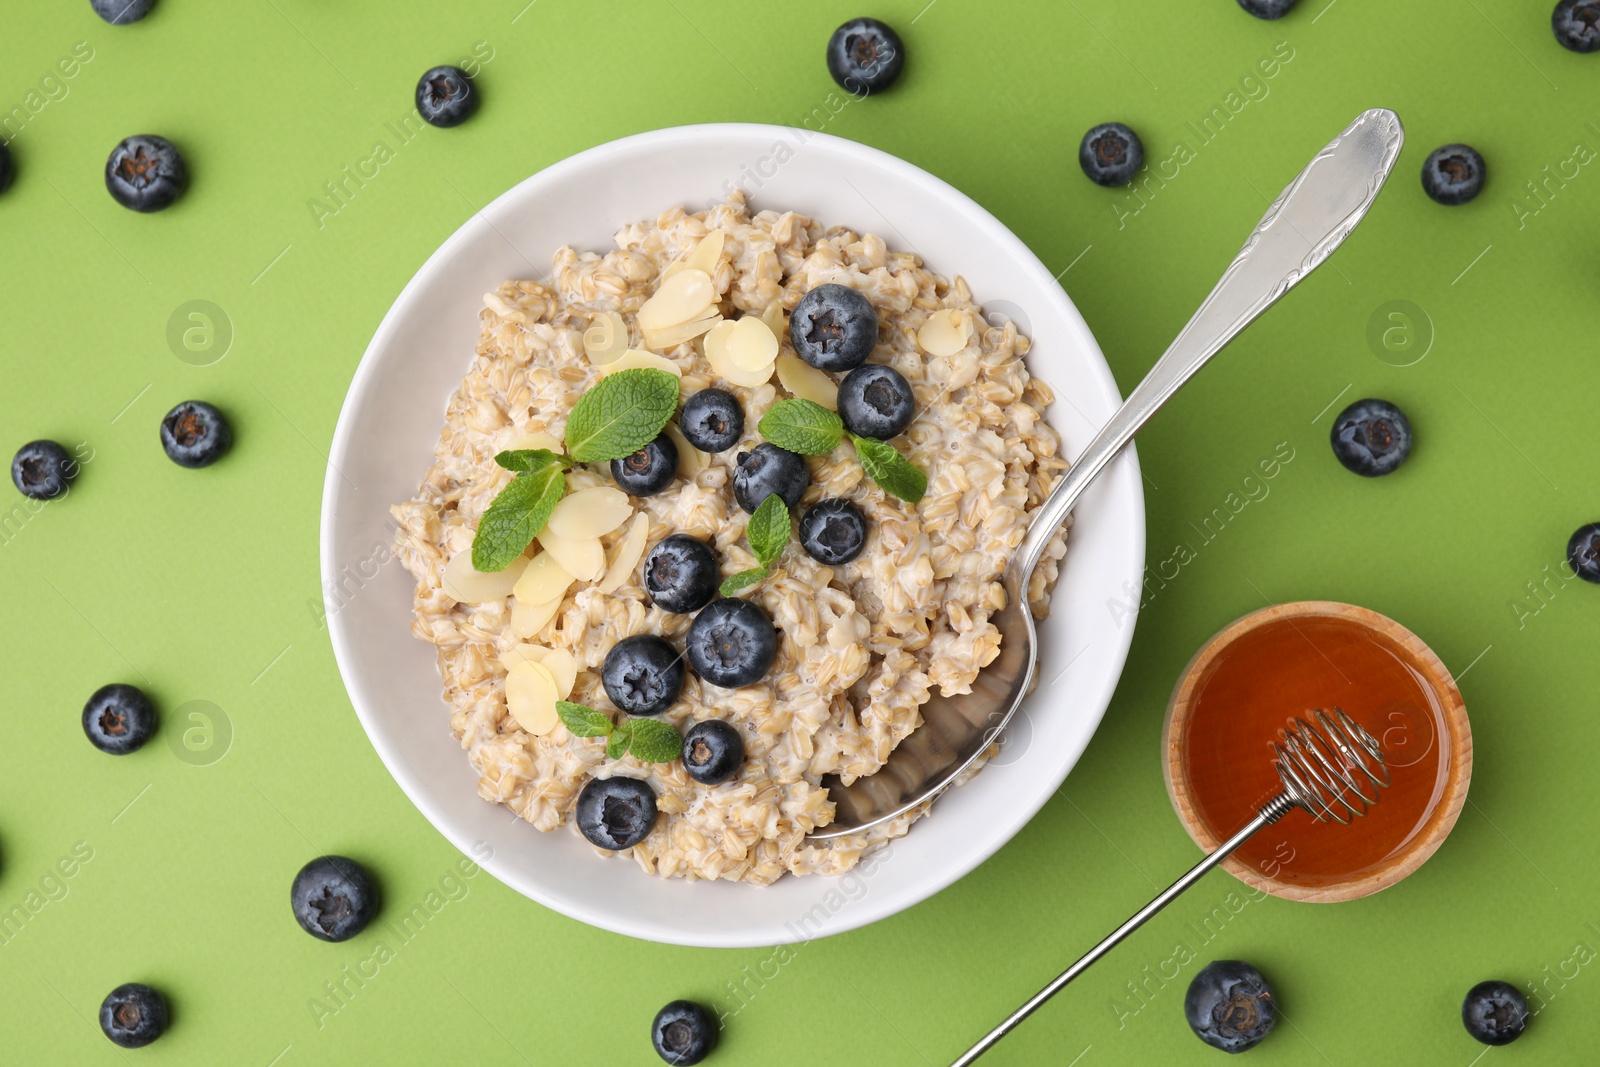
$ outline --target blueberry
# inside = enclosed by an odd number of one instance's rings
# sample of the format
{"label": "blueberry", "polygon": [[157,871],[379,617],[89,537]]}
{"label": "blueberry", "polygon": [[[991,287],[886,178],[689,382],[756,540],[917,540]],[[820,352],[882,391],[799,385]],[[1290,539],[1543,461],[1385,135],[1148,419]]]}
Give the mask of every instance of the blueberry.
{"label": "blueberry", "polygon": [[631,715],[658,715],[670,708],[680,695],[684,683],[685,673],[681,657],[671,644],[658,635],[638,634],[620,640],[606,653],[601,673],[604,689],[615,706]]}
{"label": "blueberry", "polygon": [[1600,0],[1559,0],[1552,13],[1552,29],[1559,43],[1570,50],[1581,53],[1589,53],[1600,49]]}
{"label": "blueberry", "polygon": [[17,489],[26,496],[38,500],[50,500],[66,494],[78,471],[78,464],[59,443],[48,440],[37,440],[22,446],[15,455],[11,468],[12,480]]}
{"label": "blueberry", "polygon": [[1587,524],[1577,529],[1569,540],[1567,548],[1567,558],[1577,577],[1593,583],[1600,583],[1600,522]]}
{"label": "blueberry", "polygon": [[1349,470],[1362,476],[1373,477],[1389,474],[1405,462],[1413,447],[1413,435],[1410,423],[1402,411],[1387,401],[1369,398],[1357,401],[1341,411],[1334,421],[1330,436],[1335,457]]}
{"label": "blueberry", "polygon": [[91,6],[95,13],[105,21],[114,25],[129,24],[143,19],[153,8],[155,0],[91,0]]}
{"label": "blueberry", "polygon": [[139,1048],[150,1044],[164,1034],[169,1022],[169,1008],[165,997],[158,991],[143,983],[125,983],[115,988],[103,1001],[100,1007],[99,1020],[101,1029],[114,1044],[124,1048]]}
{"label": "blueberry", "polygon": [[446,65],[432,68],[423,75],[417,84],[415,98],[417,109],[423,119],[434,126],[444,128],[457,126],[472,116],[479,106],[480,100],[477,88],[468,74],[459,68]]}
{"label": "blueberry", "polygon": [[15,175],[14,162],[9,147],[0,142],[0,192],[4,192],[11,185]]}
{"label": "blueberry", "polygon": [[864,549],[867,531],[866,519],[861,511],[853,502],[840,498],[821,500],[807,510],[798,526],[802,548],[814,559],[828,566],[838,566],[849,562],[859,556]]}
{"label": "blueberry", "polygon": [[707,388],[697,392],[684,403],[678,426],[684,436],[695,448],[708,453],[719,453],[735,446],[743,435],[744,417],[739,401],[734,395],[721,389]]}
{"label": "blueberry", "polygon": [[1112,122],[1098,125],[1090,129],[1084,136],[1080,146],[1079,162],[1086,176],[1099,185],[1109,187],[1128,185],[1144,164],[1144,149],[1141,140],[1133,130],[1122,123]]}
{"label": "blueberry", "polygon": [[1294,5],[1297,0],[1238,0],[1240,6],[1250,14],[1262,19],[1273,20],[1283,17]]}
{"label": "blueberry", "polygon": [[363,866],[354,860],[338,855],[325,855],[310,861],[295,876],[291,890],[291,904],[295,918],[308,933],[324,942],[343,942],[359,934],[376,915],[380,903],[376,884]]}
{"label": "blueberry", "polygon": [[872,352],[878,340],[878,317],[869,299],[856,290],[839,284],[827,283],[811,289],[798,301],[790,318],[790,339],[796,353],[808,364],[824,371],[845,372],[860,366]]}
{"label": "blueberry", "polygon": [[647,783],[633,778],[616,776],[604,779],[591,779],[581,790],[576,803],[575,819],[578,830],[592,845],[614,851],[628,848],[644,840],[653,829],[657,816],[656,794]]}
{"label": "blueberry", "polygon": [[673,534],[660,541],[647,556],[644,569],[644,588],[652,603],[669,613],[687,614],[697,611],[715,598],[720,581],[720,569],[714,552],[705,542],[685,534]]}
{"label": "blueberry", "polygon": [[128,754],[142,746],[154,732],[156,725],[156,714],[150,699],[137,687],[128,684],[116,683],[101,687],[89,699],[82,712],[82,727],[90,742],[102,751],[114,755]]}
{"label": "blueberry", "polygon": [[1496,1046],[1510,1043],[1522,1034],[1526,1028],[1529,1015],[1525,996],[1514,986],[1504,981],[1490,980],[1481,982],[1470,989],[1463,1001],[1462,1017],[1465,1028],[1473,1038],[1486,1045]]}
{"label": "blueberry", "polygon": [[685,735],[682,752],[683,767],[690,778],[702,784],[715,785],[736,776],[745,757],[744,743],[737,729],[722,720],[706,720],[696,724]]}
{"label": "blueberry", "polygon": [[662,433],[640,450],[628,456],[612,460],[610,464],[612,476],[618,487],[633,496],[642,497],[659,493],[672,483],[676,476],[679,459],[678,449],[671,439]]}
{"label": "blueberry", "polygon": [[113,150],[108,158],[105,173],[105,183],[110,194],[116,202],[129,209],[141,212],[152,212],[164,209],[176,201],[187,185],[187,172],[185,164],[177,148],[164,138],[154,135],[136,135],[122,140]]}
{"label": "blueberry", "polygon": [[676,1067],[687,1067],[701,1062],[716,1046],[718,1035],[718,1024],[714,1014],[701,1005],[687,1000],[675,1000],[662,1008],[656,1015],[652,1024],[652,1041],[656,1052],[664,1061]]}
{"label": "blueberry", "polygon": [[915,396],[909,383],[899,372],[884,364],[865,364],[847,374],[840,384],[837,396],[838,412],[847,430],[856,436],[889,439],[903,432],[912,420],[915,410]]}
{"label": "blueberry", "polygon": [[831,36],[827,49],[827,64],[830,75],[845,90],[858,97],[886,90],[897,80],[904,66],[904,47],[897,33],[881,21],[870,18],[857,18],[843,24]]}
{"label": "blueberry", "polygon": [[777,493],[791,510],[796,507],[810,480],[810,473],[804,457],[769,443],[762,443],[752,451],[738,453],[738,465],[734,477],[734,495],[742,509],[752,514],[768,496]]}
{"label": "blueberry", "polygon": [[1188,987],[1184,1007],[1188,1023],[1195,1034],[1208,1045],[1233,1054],[1253,1047],[1266,1037],[1274,1027],[1277,1015],[1274,994],[1264,977],[1251,965],[1240,961],[1220,960],[1209,964],[1196,974]]}
{"label": "blueberry", "polygon": [[201,401],[186,401],[178,405],[166,414],[161,423],[160,436],[164,450],[172,461],[185,468],[201,468],[217,462],[233,442],[230,423],[216,407]]}
{"label": "blueberry", "polygon": [[736,688],[753,684],[761,679],[771,667],[777,651],[777,635],[771,620],[761,608],[749,600],[737,598],[723,598],[713,602],[696,615],[689,629],[686,641],[686,655],[698,675],[705,681],[723,688]]}
{"label": "blueberry", "polygon": [[1427,195],[1440,204],[1449,205],[1463,204],[1475,198],[1482,190],[1486,177],[1486,167],[1483,158],[1475,149],[1463,144],[1449,144],[1437,149],[1426,158],[1422,171],[1422,185]]}

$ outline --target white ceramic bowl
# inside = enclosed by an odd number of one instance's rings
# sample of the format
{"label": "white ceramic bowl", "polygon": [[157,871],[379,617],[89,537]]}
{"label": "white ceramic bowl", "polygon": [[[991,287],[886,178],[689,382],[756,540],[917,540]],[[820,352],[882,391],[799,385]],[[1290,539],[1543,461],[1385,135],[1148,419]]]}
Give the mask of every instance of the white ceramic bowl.
{"label": "white ceramic bowl", "polygon": [[1109,468],[1080,503],[1051,617],[1041,628],[1041,685],[1024,710],[1006,753],[973,781],[949,794],[871,867],[840,877],[787,877],[770,887],[648,878],[629,861],[601,859],[569,829],[544,834],[476,795],[476,775],[450,731],[432,647],[411,636],[413,579],[386,552],[394,534],[389,505],[409,498],[432,459],[446,401],[472,359],[483,295],[505,279],[543,276],[561,244],[604,251],[618,227],[682,203],[697,211],[737,183],[757,207],[788,209],[885,237],[892,248],[915,250],[937,273],[964,275],[979,301],[1014,317],[1034,341],[1029,364],[1054,387],[1059,398],[1048,416],[1076,455],[1121,403],[1116,385],[1088,327],[1042,263],[998,220],[951,186],[900,159],[844,139],[776,126],[717,124],[661,130],[605,144],[558,163],[518,184],[464,224],[420,269],[389,310],[357,369],[334,434],[322,510],[321,565],[332,645],[350,698],[376,750],[405,793],[440,831],[499,880],[548,907],[598,927],[653,941],[712,947],[770,946],[842,932],[899,912],[958,880],[1006,843],[1048,800],[1084,750],[1112,695],[1132,636],[1133,615],[1113,615],[1111,603],[1137,603],[1145,555],[1141,477],[1132,450]]}

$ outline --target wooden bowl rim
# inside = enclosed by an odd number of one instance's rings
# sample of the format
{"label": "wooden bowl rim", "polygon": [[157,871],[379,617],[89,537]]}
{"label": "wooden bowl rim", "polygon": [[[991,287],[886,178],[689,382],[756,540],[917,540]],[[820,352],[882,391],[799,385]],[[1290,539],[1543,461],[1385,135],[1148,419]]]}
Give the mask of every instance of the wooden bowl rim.
{"label": "wooden bowl rim", "polygon": [[1472,739],[1464,702],[1451,674],[1427,644],[1400,623],[1370,609],[1335,601],[1300,601],[1262,608],[1234,620],[1207,640],[1186,665],[1168,703],[1162,734],[1164,780],[1178,818],[1195,843],[1209,853],[1224,840],[1213,835],[1198,814],[1192,790],[1181,765],[1181,742],[1196,683],[1221,650],[1245,634],[1271,622],[1291,618],[1336,618],[1354,621],[1390,639],[1410,654],[1439,698],[1449,733],[1451,760],[1445,790],[1422,832],[1386,865],[1345,882],[1313,887],[1282,882],[1230,856],[1220,866],[1248,885],[1284,899],[1311,902],[1340,902],[1366,897],[1401,881],[1431,857],[1451,831],[1466,801],[1472,770]]}

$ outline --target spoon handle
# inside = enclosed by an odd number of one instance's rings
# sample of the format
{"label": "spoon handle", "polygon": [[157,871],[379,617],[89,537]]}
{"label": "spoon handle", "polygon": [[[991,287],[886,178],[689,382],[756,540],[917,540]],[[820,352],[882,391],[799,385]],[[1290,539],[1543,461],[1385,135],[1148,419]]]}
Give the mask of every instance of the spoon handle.
{"label": "spoon handle", "polygon": [[1319,265],[1338,247],[1367,213],[1396,161],[1405,136],[1397,114],[1385,108],[1363,112],[1347,129],[1322,149],[1272,204],[1208,297],[1153,368],[1077,459],[1042,506],[1012,564],[1017,575],[1026,579],[1053,535],[1087,487],[1161,407],[1187,381],[1246,326]]}

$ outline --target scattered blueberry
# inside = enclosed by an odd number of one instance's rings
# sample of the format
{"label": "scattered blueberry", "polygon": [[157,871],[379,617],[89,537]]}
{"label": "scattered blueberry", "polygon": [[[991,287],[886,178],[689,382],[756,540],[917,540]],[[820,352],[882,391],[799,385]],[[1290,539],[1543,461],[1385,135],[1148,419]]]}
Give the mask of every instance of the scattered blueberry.
{"label": "scattered blueberry", "polygon": [[738,399],[732,394],[720,389],[708,388],[697,392],[684,403],[678,426],[684,436],[695,448],[708,453],[719,453],[735,446],[743,435],[744,415]]}
{"label": "scattered blueberry", "polygon": [[804,457],[769,443],[762,443],[752,451],[738,453],[734,484],[735,498],[744,511],[753,514],[767,496],[777,493],[791,510],[796,507],[810,480],[810,473]]}
{"label": "scattered blueberry", "polygon": [[670,643],[657,635],[639,634],[621,639],[606,653],[601,672],[603,687],[615,706],[628,714],[641,716],[662,714],[677,700],[683,687],[685,675],[682,659]]}
{"label": "scattered blueberry", "polygon": [[1196,974],[1187,991],[1184,1008],[1187,1020],[1194,1033],[1207,1044],[1230,1053],[1241,1052],[1253,1047],[1266,1037],[1274,1027],[1277,1015],[1274,994],[1264,977],[1251,965],[1239,961],[1219,960],[1209,964]]}
{"label": "scattered blueberry", "polygon": [[154,732],[156,725],[156,713],[150,700],[139,688],[127,684],[115,683],[100,687],[85,704],[82,715],[82,727],[89,740],[101,751],[114,755],[128,754],[142,746]]}
{"label": "scattered blueberry", "polygon": [[151,1044],[163,1034],[169,1023],[169,1009],[165,997],[158,991],[143,983],[126,983],[115,988],[102,1002],[99,1014],[100,1028],[114,1044],[124,1048],[138,1048]]}
{"label": "scattered blueberry", "polygon": [[854,503],[842,498],[833,498],[820,501],[807,510],[800,522],[799,533],[802,547],[815,560],[828,566],[840,566],[858,557],[865,547],[867,529],[865,516]]}
{"label": "scattered blueberry", "polygon": [[1283,17],[1294,5],[1297,0],[1238,0],[1240,6],[1250,14],[1262,19],[1273,20]]}
{"label": "scattered blueberry", "polygon": [[14,162],[9,147],[0,142],[0,192],[4,192],[11,184],[15,175]]}
{"label": "scattered blueberry", "polygon": [[1570,539],[1567,548],[1567,555],[1569,563],[1578,577],[1593,583],[1600,583],[1600,522],[1586,524],[1576,530]]}
{"label": "scattered blueberry", "polygon": [[178,465],[188,468],[201,468],[216,462],[232,444],[231,426],[225,417],[216,407],[201,401],[186,401],[173,408],[161,421],[160,436],[165,453]]}
{"label": "scattered blueberry", "polygon": [[1422,171],[1422,185],[1428,196],[1440,204],[1449,205],[1463,204],[1475,198],[1482,190],[1486,177],[1486,166],[1482,157],[1475,149],[1463,144],[1449,144],[1437,149],[1425,160]]}
{"label": "scattered blueberry", "polygon": [[1095,126],[1085,134],[1080,146],[1079,162],[1086,176],[1099,185],[1109,187],[1128,185],[1144,164],[1144,149],[1141,140],[1133,130],[1122,123],[1112,122]]}
{"label": "scattered blueberry", "polygon": [[718,1035],[718,1024],[715,1015],[700,1004],[686,1000],[675,1000],[662,1008],[656,1015],[652,1024],[652,1040],[656,1052],[664,1061],[676,1067],[687,1067],[701,1062],[716,1046]]}
{"label": "scattered blueberry", "polygon": [[580,792],[576,805],[575,821],[580,832],[592,845],[614,851],[628,848],[644,840],[653,829],[657,816],[656,794],[646,782],[624,776],[615,776],[607,779],[591,779]]}
{"label": "scattered blueberry", "polygon": [[630,495],[640,497],[649,496],[660,492],[670,485],[676,476],[679,459],[678,449],[672,440],[663,433],[639,450],[628,456],[612,460],[610,464],[612,476],[618,487]]}
{"label": "scattered blueberry", "polygon": [[1349,470],[1362,476],[1373,477],[1389,474],[1405,462],[1413,447],[1413,434],[1409,421],[1401,410],[1387,401],[1369,398],[1357,401],[1341,411],[1334,421],[1330,436],[1335,457]]}
{"label": "scattered blueberry", "polygon": [[187,172],[185,164],[177,148],[164,138],[154,135],[136,135],[122,140],[113,150],[108,158],[105,173],[105,183],[110,194],[116,202],[129,209],[141,212],[154,212],[170,206],[187,187]]}
{"label": "scattered blueberry", "polygon": [[343,942],[359,934],[376,915],[379,903],[377,887],[366,869],[356,861],[343,856],[325,855],[310,861],[297,874],[291,887],[291,905],[296,919],[306,932],[323,941]]}
{"label": "scattered blueberry", "polygon": [[91,5],[95,13],[105,21],[114,25],[129,24],[140,20],[150,13],[156,0],[91,0]]}
{"label": "scattered blueberry", "polygon": [[1503,981],[1491,980],[1478,983],[1467,993],[1462,1006],[1463,1023],[1468,1033],[1479,1042],[1493,1046],[1508,1044],[1521,1035],[1526,1028],[1529,1015],[1525,997],[1515,986]]}
{"label": "scattered blueberry", "polygon": [[660,541],[647,555],[644,570],[644,588],[652,603],[668,612],[686,614],[697,611],[715,598],[720,581],[720,569],[714,552],[705,542],[685,534],[672,534]]}
{"label": "scattered blueberry", "polygon": [[864,364],[848,374],[840,384],[837,397],[838,412],[847,430],[856,436],[888,439],[900,434],[911,422],[915,409],[915,398],[910,385],[900,373],[885,364]]}
{"label": "scattered blueberry", "polygon": [[1552,28],[1558,42],[1567,49],[1581,53],[1589,53],[1600,49],[1600,0],[1560,0],[1552,12]]}
{"label": "scattered blueberry", "polygon": [[798,301],[790,318],[790,339],[796,353],[808,364],[824,371],[845,372],[860,366],[872,352],[878,340],[878,317],[869,299],[856,290],[843,285],[829,283],[812,288]]}
{"label": "scattered blueberry", "polygon": [[843,24],[831,36],[827,49],[827,65],[831,76],[842,88],[859,97],[886,90],[897,80],[904,66],[904,47],[897,33],[881,21],[870,18],[857,18]]}
{"label": "scattered blueberry", "polygon": [[761,679],[771,667],[777,651],[777,635],[771,620],[761,608],[749,600],[738,598],[723,598],[713,602],[696,615],[688,631],[685,650],[691,664],[702,679],[721,688],[736,688],[753,684]]}
{"label": "scattered blueberry", "polygon": [[423,119],[434,126],[444,128],[457,126],[472,116],[480,102],[477,88],[471,78],[460,68],[446,65],[433,68],[426,72],[418,82],[415,97],[417,109]]}
{"label": "scattered blueberry", "polygon": [[24,445],[17,451],[11,466],[12,480],[17,489],[27,497],[40,500],[50,500],[66,494],[78,471],[78,464],[59,443],[48,440],[37,440]]}
{"label": "scattered blueberry", "polygon": [[692,727],[685,736],[682,752],[682,764],[690,778],[702,784],[713,785],[728,780],[737,774],[745,756],[744,742],[736,727],[720,720],[705,720]]}

